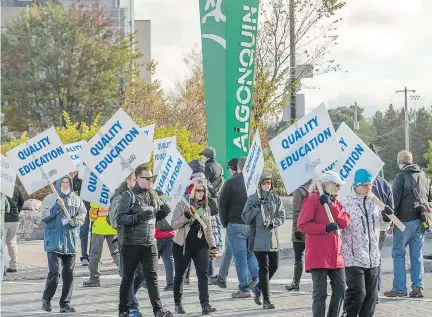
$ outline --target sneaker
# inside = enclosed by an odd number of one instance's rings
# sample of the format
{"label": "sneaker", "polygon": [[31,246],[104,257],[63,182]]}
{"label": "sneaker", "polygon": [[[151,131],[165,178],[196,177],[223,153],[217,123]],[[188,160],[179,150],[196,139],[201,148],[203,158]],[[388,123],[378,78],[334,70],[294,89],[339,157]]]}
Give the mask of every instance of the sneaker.
{"label": "sneaker", "polygon": [[407,296],[407,292],[396,292],[392,290],[390,291],[388,291],[384,293],[384,296],[387,297],[392,297],[390,298],[399,297],[403,297]]}
{"label": "sneaker", "polygon": [[221,288],[227,288],[227,284],[225,280],[224,282],[220,277],[219,275],[216,275],[216,285],[217,285]]}
{"label": "sneaker", "polygon": [[42,309],[47,312],[51,312],[52,311],[52,307],[50,301],[44,300],[42,302]]}
{"label": "sneaker", "polygon": [[218,285],[217,282],[218,279],[217,276],[209,276],[208,281],[208,285]]}
{"label": "sneaker", "polygon": [[175,313],[178,314],[186,314],[186,312],[181,304],[176,304],[175,307]]}
{"label": "sneaker", "polygon": [[100,287],[100,280],[99,278],[89,277],[91,278],[87,281],[84,281],[83,283],[83,287]]}
{"label": "sneaker", "polygon": [[8,273],[16,273],[17,271],[17,269],[15,269],[7,268],[6,271]]}
{"label": "sneaker", "polygon": [[249,298],[251,297],[251,293],[248,291],[240,291],[236,292],[232,294],[232,298]]}
{"label": "sneaker", "polygon": [[161,309],[155,313],[155,317],[173,317],[173,314],[171,312],[164,309]]}
{"label": "sneaker", "polygon": [[414,298],[422,298],[425,296],[422,293],[422,288],[420,287],[413,287],[411,292],[409,293],[409,297]]}
{"label": "sneaker", "polygon": [[202,307],[202,315],[209,315],[209,314],[217,311],[217,309],[208,304]]}
{"label": "sneaker", "polygon": [[275,309],[275,306],[267,300],[265,300],[263,305],[263,309],[267,310],[271,309]]}
{"label": "sneaker", "polygon": [[164,286],[164,291],[173,291],[173,284],[171,284],[167,285],[165,288]]}
{"label": "sneaker", "polygon": [[293,282],[294,283],[289,284],[291,285],[286,285],[285,288],[287,291],[299,291],[299,286],[298,284]]}
{"label": "sneaker", "polygon": [[262,300],[261,302],[261,297],[262,293],[261,290],[258,289],[258,286],[257,286],[253,289],[254,295],[254,302],[258,305],[263,305]]}
{"label": "sneaker", "polygon": [[81,261],[82,266],[88,266],[89,264],[89,260],[85,258]]}
{"label": "sneaker", "polygon": [[119,312],[118,317],[129,317],[129,313],[127,312]]}
{"label": "sneaker", "polygon": [[137,311],[131,311],[128,316],[129,317],[142,317],[144,316],[141,312]]}
{"label": "sneaker", "polygon": [[60,313],[73,313],[77,311],[72,307],[69,305],[67,304],[61,307],[60,308]]}

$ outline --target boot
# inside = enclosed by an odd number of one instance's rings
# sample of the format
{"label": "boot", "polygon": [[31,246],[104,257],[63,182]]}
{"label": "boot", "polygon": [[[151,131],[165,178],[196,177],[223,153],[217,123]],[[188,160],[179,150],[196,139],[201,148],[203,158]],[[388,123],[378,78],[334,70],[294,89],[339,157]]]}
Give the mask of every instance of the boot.
{"label": "boot", "polygon": [[202,315],[209,315],[209,314],[217,311],[217,309],[213,307],[209,304],[202,306]]}
{"label": "boot", "polygon": [[303,263],[299,263],[294,265],[294,271],[293,282],[289,285],[285,286],[285,289],[288,291],[299,291],[299,287],[302,274],[303,270]]}
{"label": "boot", "polygon": [[42,309],[47,312],[51,312],[52,310],[51,302],[48,300],[42,300]]}
{"label": "boot", "polygon": [[100,279],[97,277],[90,277],[88,281],[84,281],[83,283],[83,287],[100,287]]}
{"label": "boot", "polygon": [[267,310],[271,309],[275,309],[275,306],[268,300],[264,300],[263,307],[263,309]]}

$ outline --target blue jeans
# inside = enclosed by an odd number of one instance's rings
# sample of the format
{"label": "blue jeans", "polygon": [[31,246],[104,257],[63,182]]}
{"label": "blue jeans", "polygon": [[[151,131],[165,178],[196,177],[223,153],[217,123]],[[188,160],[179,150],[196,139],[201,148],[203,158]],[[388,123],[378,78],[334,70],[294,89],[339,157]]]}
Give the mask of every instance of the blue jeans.
{"label": "blue jeans", "polygon": [[239,287],[240,291],[250,291],[250,286],[248,282],[248,272],[249,270],[253,282],[258,281],[258,263],[254,253],[249,251],[247,248],[248,226],[243,224],[228,224],[227,228],[228,242],[233,254],[234,258],[237,275],[239,283]]}
{"label": "blue jeans", "polygon": [[221,263],[219,270],[219,279],[224,282],[227,278],[228,277],[229,269],[233,259],[233,254],[228,242],[228,234],[226,234],[225,243],[225,251],[224,251]]}
{"label": "blue jeans", "polygon": [[172,251],[173,241],[173,237],[166,237],[168,238],[163,238],[157,239],[158,256],[159,258],[162,256],[166,274],[166,286],[173,285],[174,279],[174,259]]}
{"label": "blue jeans", "polygon": [[423,258],[422,249],[424,241],[424,233],[421,227],[421,220],[415,220],[408,222],[402,222],[406,227],[404,232],[400,231],[397,227],[394,228],[393,233],[393,244],[392,253],[394,270],[393,291],[400,293],[404,293],[407,292],[406,281],[406,274],[405,261],[406,247],[409,246],[410,254],[410,260],[411,268],[410,273],[411,277],[412,287],[423,287]]}
{"label": "blue jeans", "polygon": [[[380,259],[380,264],[378,268],[378,288],[377,286],[378,292],[381,290],[382,278],[382,255]],[[386,231],[380,231],[379,242],[379,249],[381,253],[386,236]]]}

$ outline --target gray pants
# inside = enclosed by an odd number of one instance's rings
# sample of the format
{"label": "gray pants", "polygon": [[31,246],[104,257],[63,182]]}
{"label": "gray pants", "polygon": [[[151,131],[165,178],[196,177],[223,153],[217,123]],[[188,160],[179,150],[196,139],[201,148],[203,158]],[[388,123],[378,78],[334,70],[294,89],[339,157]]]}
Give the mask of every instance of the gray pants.
{"label": "gray pants", "polygon": [[12,269],[17,269],[18,248],[17,241],[17,233],[19,225],[19,222],[5,222],[4,225],[4,233],[5,237],[3,238],[8,249],[9,256],[10,256],[9,268]]}
{"label": "gray pants", "polygon": [[345,269],[314,269],[311,270],[313,285],[313,304],[312,309],[313,313],[313,317],[325,317],[327,290],[327,276],[329,277],[332,291],[331,299],[327,314],[327,317],[338,317],[344,300],[345,290]]}
{"label": "gray pants", "polygon": [[104,239],[106,241],[112,257],[118,268],[120,264],[118,245],[118,242],[113,243],[115,236],[113,235],[107,235],[91,234],[91,246],[89,260],[89,265],[90,277],[94,278],[98,278],[100,275],[99,269],[99,265],[102,253]]}

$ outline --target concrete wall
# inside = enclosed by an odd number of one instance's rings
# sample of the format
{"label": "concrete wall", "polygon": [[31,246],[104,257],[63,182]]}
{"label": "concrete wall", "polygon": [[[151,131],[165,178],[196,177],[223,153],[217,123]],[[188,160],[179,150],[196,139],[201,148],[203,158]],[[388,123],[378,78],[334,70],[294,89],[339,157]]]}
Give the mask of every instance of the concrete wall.
{"label": "concrete wall", "polygon": [[149,82],[151,81],[151,75],[149,71],[147,71],[146,66],[151,60],[151,20],[135,20],[135,29],[136,33],[135,37],[136,43],[136,50],[142,54],[142,56],[139,61],[140,64],[144,64],[140,68],[141,78]]}

